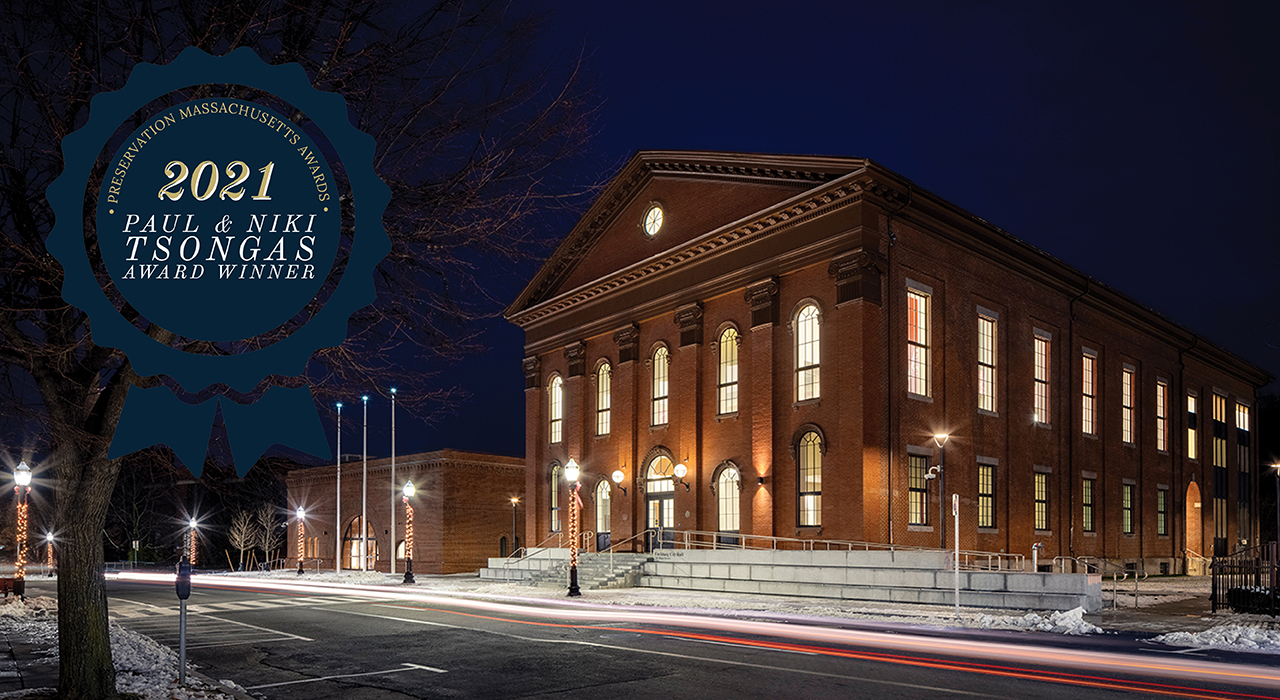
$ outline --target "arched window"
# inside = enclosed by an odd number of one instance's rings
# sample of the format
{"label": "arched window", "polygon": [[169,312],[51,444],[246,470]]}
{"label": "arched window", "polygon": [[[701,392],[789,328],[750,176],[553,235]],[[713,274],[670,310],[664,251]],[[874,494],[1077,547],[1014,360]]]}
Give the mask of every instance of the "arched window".
{"label": "arched window", "polygon": [[738,332],[734,327],[729,327],[722,332],[719,338],[718,401],[718,414],[729,414],[738,412]]}
{"label": "arched window", "polygon": [[718,530],[722,532],[740,532],[740,475],[738,469],[732,466],[725,466],[719,473],[716,479],[716,492],[718,507]]}
{"label": "arched window", "polygon": [[816,305],[807,304],[797,312],[795,324],[796,352],[796,399],[800,401],[820,398],[820,379],[819,374],[820,356],[819,311]]}
{"label": "arched window", "polygon": [[554,464],[551,469],[550,474],[550,531],[557,532],[561,530],[560,484],[562,470],[558,464]]}
{"label": "arched window", "polygon": [[822,449],[822,438],[817,432],[809,431],[802,435],[798,444],[798,457],[799,477],[798,481],[799,499],[799,525],[803,527],[815,527],[821,525]]}
{"label": "arched window", "polygon": [[372,571],[377,558],[376,530],[370,525],[365,528],[367,539],[366,563],[364,567],[361,566],[361,552],[365,546],[366,540],[361,537],[361,516],[356,516],[350,522],[344,534],[344,553],[347,560],[346,568],[358,570],[363,568]]}
{"label": "arched window", "polygon": [[652,359],[652,375],[653,373],[651,424],[655,426],[666,425],[668,421],[668,398],[669,386],[668,382],[669,350],[664,346],[660,346],[654,351]]}
{"label": "arched window", "polygon": [[674,482],[673,473],[674,465],[667,455],[658,455],[651,460],[646,475],[647,479],[645,488],[648,508],[647,526],[669,528],[674,527]]}
{"label": "arched window", "polygon": [[552,377],[548,389],[549,431],[549,442],[553,444],[561,442],[562,438],[563,414],[563,379],[557,375]]}
{"label": "arched window", "polygon": [[600,436],[609,434],[611,430],[611,366],[605,361],[597,370],[596,408],[596,435]]}
{"label": "arched window", "polygon": [[595,490],[596,494],[595,502],[596,518],[596,529],[597,533],[605,533],[611,531],[611,488],[610,483],[606,480],[602,479],[597,485]]}

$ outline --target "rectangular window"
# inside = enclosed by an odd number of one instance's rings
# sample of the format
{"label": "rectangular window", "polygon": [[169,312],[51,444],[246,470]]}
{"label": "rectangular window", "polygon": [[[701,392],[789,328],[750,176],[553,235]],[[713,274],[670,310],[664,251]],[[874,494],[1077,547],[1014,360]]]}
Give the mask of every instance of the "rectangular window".
{"label": "rectangular window", "polygon": [[1037,334],[1034,339],[1034,413],[1033,418],[1036,423],[1046,425],[1050,423],[1049,363],[1050,349],[1050,339]]}
{"label": "rectangular window", "polygon": [[1096,356],[1086,349],[1082,356],[1082,432],[1087,435],[1096,435],[1095,415],[1096,409],[1095,403],[1096,395],[1095,373]]}
{"label": "rectangular window", "polygon": [[658,426],[668,424],[668,398],[669,386],[668,379],[669,359],[668,350],[664,347],[660,347],[653,353],[652,368],[652,394],[651,425]]}
{"label": "rectangular window", "polygon": [[816,432],[808,432],[800,439],[799,482],[799,513],[798,524],[802,527],[816,527],[821,525],[822,453],[821,437]]}
{"label": "rectangular window", "polygon": [[1037,471],[1034,475],[1034,529],[1039,530],[1049,530],[1048,474]]}
{"label": "rectangular window", "polygon": [[556,376],[551,379],[549,390],[549,441],[553,444],[561,442],[562,438],[563,418],[563,381],[561,377]]}
{"label": "rectangular window", "polygon": [[1214,517],[1215,527],[1214,556],[1225,556],[1228,552],[1228,504],[1229,478],[1227,468],[1228,449],[1227,444],[1227,419],[1226,398],[1215,393],[1212,398],[1212,457],[1214,477]]}
{"label": "rectangular window", "polygon": [[978,464],[978,510],[977,527],[982,528],[996,528],[995,493],[995,476],[996,466],[988,464]]}
{"label": "rectangular window", "polygon": [[739,371],[738,345],[739,339],[735,328],[727,328],[719,337],[718,390],[717,412],[721,415],[736,413],[738,411]]}
{"label": "rectangular window", "polygon": [[909,455],[908,461],[909,475],[909,525],[928,525],[927,490],[927,484],[928,458],[921,455]]}
{"label": "rectangular window", "polygon": [[996,320],[979,314],[978,319],[978,364],[977,368],[978,384],[978,408],[983,411],[996,412]]}
{"label": "rectangular window", "polygon": [[930,297],[923,292],[913,289],[908,289],[907,296],[908,333],[907,344],[908,373],[907,382],[908,392],[921,396],[930,396],[929,372],[930,358],[929,354],[930,348],[929,328],[930,316]]}
{"label": "rectangular window", "polygon": [[1122,532],[1127,535],[1134,533],[1133,520],[1133,497],[1134,485],[1130,484],[1122,484]]}
{"label": "rectangular window", "polygon": [[1090,478],[1084,478],[1082,486],[1082,529],[1086,532],[1094,532],[1094,490],[1095,480]]}
{"label": "rectangular window", "polygon": [[1157,450],[1163,452],[1167,451],[1167,415],[1168,383],[1163,380],[1158,380],[1156,387],[1156,444]]}
{"label": "rectangular window", "polygon": [[1129,444],[1134,444],[1133,415],[1133,399],[1135,371],[1125,367],[1122,371],[1121,396],[1121,434],[1122,442]]}
{"label": "rectangular window", "polygon": [[1187,399],[1187,459],[1198,459],[1198,436],[1197,415],[1198,397],[1194,394],[1188,394]]}
{"label": "rectangular window", "polygon": [[554,466],[551,471],[550,492],[550,530],[558,533],[561,529],[560,486],[562,472],[560,466]]}
{"label": "rectangular window", "polygon": [[1167,499],[1168,489],[1157,489],[1156,517],[1157,535],[1164,536],[1168,536],[1168,524],[1167,511],[1168,503]]}
{"label": "rectangular window", "polygon": [[1235,411],[1237,434],[1238,490],[1238,537],[1247,542],[1252,536],[1250,504],[1252,492],[1252,462],[1250,458],[1251,449],[1250,424],[1250,407],[1237,402]]}
{"label": "rectangular window", "polygon": [[611,367],[607,364],[602,364],[597,373],[597,395],[596,408],[597,412],[596,431],[597,436],[609,435],[611,429]]}
{"label": "rectangular window", "polygon": [[815,305],[810,304],[805,306],[798,312],[795,323],[797,360],[796,365],[796,392],[797,402],[820,398],[820,321],[818,309]]}

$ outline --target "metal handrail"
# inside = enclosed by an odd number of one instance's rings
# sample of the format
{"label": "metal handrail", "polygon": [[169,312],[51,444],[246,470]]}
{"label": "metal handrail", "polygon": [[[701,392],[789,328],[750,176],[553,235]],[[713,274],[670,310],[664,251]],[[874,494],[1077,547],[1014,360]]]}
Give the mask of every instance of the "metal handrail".
{"label": "metal handrail", "polygon": [[557,531],[550,534],[540,542],[532,547],[521,547],[527,554],[514,559],[515,551],[513,551],[513,556],[506,559],[503,564],[504,578],[509,584],[510,578],[509,572],[512,566],[528,559],[535,558],[545,550],[544,546],[554,538],[558,548],[563,542],[564,533],[561,531]]}
{"label": "metal handrail", "polygon": [[[1121,565],[1116,564],[1107,559],[1087,555],[1074,559],[1078,562],[1085,565],[1087,572],[1089,566],[1095,566],[1099,569],[1098,573],[1104,576],[1110,574],[1113,579],[1113,609],[1117,608],[1118,598],[1118,581],[1128,579],[1129,575],[1133,574],[1134,588],[1133,592],[1134,598],[1134,607],[1138,608],[1138,584],[1140,580],[1145,580],[1149,576],[1145,569],[1129,569]],[[1107,566],[1112,567],[1111,571],[1105,570]],[[1098,562],[1097,566],[1090,562]]]}

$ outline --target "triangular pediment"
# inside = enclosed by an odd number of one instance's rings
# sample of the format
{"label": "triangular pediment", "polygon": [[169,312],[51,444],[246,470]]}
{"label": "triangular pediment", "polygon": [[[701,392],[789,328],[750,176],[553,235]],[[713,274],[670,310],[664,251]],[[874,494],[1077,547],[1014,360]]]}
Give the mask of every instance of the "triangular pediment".
{"label": "triangular pediment", "polygon": [[[765,210],[831,180],[865,166],[866,160],[815,156],[789,156],[693,151],[644,151],[637,154],[619,172],[506,313],[509,318],[549,300],[592,283],[684,245],[712,231]],[[662,227],[651,236],[644,228],[646,212],[655,205],[662,208]]]}

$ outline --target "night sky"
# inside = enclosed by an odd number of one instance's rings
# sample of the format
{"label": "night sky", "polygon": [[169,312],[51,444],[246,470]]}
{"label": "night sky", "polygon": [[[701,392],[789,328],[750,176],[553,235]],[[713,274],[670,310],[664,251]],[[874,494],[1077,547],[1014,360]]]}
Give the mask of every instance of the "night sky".
{"label": "night sky", "polygon": [[[585,183],[611,175],[638,149],[696,149],[867,157],[1095,278],[1280,377],[1280,150],[1277,145],[1280,50],[1273,36],[1280,13],[1271,3],[1072,3],[1048,8],[1042,3],[804,3],[655,2],[629,3],[556,2],[544,44],[545,60],[570,60],[581,52],[602,103],[594,149],[575,165]],[[495,320],[486,336],[491,352],[451,369],[449,377],[475,395],[453,417],[429,426],[404,414],[397,415],[397,453],[452,447],[514,455],[524,454],[523,335],[514,325]],[[388,406],[370,404],[370,453],[388,454]],[[510,302],[528,279],[495,281]],[[344,439],[344,452],[360,451],[355,419]],[[569,220],[545,234],[558,242],[576,222]]]}

